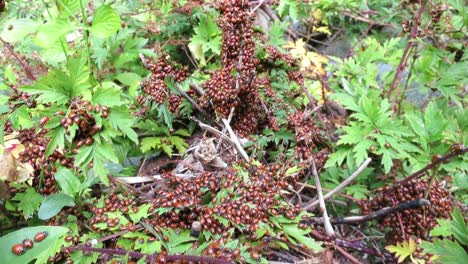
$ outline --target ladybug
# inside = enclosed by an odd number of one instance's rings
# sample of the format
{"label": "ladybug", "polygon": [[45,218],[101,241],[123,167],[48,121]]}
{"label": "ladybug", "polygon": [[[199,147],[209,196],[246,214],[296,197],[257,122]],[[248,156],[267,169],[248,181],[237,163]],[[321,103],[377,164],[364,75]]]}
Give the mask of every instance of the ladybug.
{"label": "ladybug", "polygon": [[23,239],[22,245],[26,248],[28,249],[33,248],[33,241],[30,239],[25,239],[24,241]]}
{"label": "ladybug", "polygon": [[34,238],[34,241],[39,242],[40,242],[46,238],[48,234],[46,231],[42,231],[42,232],[37,233]]}
{"label": "ladybug", "polygon": [[12,252],[17,255],[21,255],[25,253],[26,250],[22,244],[15,244],[12,248]]}

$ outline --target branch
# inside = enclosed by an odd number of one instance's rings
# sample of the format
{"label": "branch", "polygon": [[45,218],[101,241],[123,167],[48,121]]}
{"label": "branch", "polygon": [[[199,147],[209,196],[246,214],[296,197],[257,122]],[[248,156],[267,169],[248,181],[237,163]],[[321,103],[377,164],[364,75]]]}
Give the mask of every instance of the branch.
{"label": "branch", "polygon": [[0,37],[0,40],[9,51],[12,55],[17,61],[21,66],[26,75],[30,80],[35,81],[36,79],[36,78],[33,73],[32,70],[29,65],[24,62],[18,55],[14,50],[12,46],[7,42]]}
{"label": "branch", "polygon": [[[325,200],[331,197],[345,187],[351,183],[355,178],[361,174],[363,170],[367,167],[372,160],[373,159],[369,158],[363,162],[355,172],[340,184],[332,190],[326,194],[323,198]],[[319,203],[321,201],[317,200],[315,200],[311,202],[304,206],[303,210],[309,210],[316,207]]]}
{"label": "branch", "polygon": [[[417,177],[438,166],[442,163],[446,162],[452,158],[461,154],[468,152],[468,148],[465,146],[459,143],[452,145],[451,150],[452,148],[452,151],[443,156],[438,159],[433,161],[425,167],[415,172],[402,180],[397,183],[399,184],[403,184]],[[394,189],[394,187],[388,188],[382,192],[386,193]]]}
{"label": "branch", "polygon": [[[342,217],[334,218],[330,219],[330,222],[334,224],[351,224],[364,222],[373,220],[391,214],[399,212],[406,210],[414,209],[418,209],[422,207],[431,205],[429,200],[423,199],[418,199],[407,202],[401,203],[395,206],[391,207],[386,207],[376,211],[368,214],[369,215],[357,216]],[[307,224],[309,225],[317,223],[323,223],[323,219],[319,217],[311,217],[301,221],[301,223]]]}
{"label": "branch", "polygon": [[390,102],[390,97],[394,90],[396,89],[397,83],[399,83],[404,70],[405,70],[407,63],[407,62],[411,48],[415,45],[413,41],[418,35],[418,31],[421,20],[421,17],[424,11],[424,8],[426,4],[426,1],[423,1],[419,10],[414,20],[413,19],[414,24],[411,30],[410,35],[408,39],[408,43],[405,48],[401,59],[398,66],[397,67],[396,72],[392,81],[390,88],[387,93],[387,98]]}
{"label": "branch", "polygon": [[323,215],[323,220],[325,231],[327,235],[327,236],[332,237],[334,236],[334,231],[329,219],[326,208],[323,196],[322,190],[318,173],[316,167],[315,163],[314,158],[311,158],[312,172],[314,176],[316,186],[320,204],[320,210],[322,211]]}
{"label": "branch", "polygon": [[247,154],[243,148],[242,147],[239,141],[237,136],[234,133],[232,129],[227,120],[223,118],[222,121],[226,127],[230,135],[231,141],[234,142],[235,146],[239,153],[246,162],[249,162],[249,158]]}

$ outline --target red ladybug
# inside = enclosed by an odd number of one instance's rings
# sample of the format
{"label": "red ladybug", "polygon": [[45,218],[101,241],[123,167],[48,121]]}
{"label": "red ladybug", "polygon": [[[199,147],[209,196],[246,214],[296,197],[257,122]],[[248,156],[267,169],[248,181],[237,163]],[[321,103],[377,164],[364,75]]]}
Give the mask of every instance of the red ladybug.
{"label": "red ladybug", "polygon": [[22,245],[26,248],[28,249],[33,248],[33,241],[30,239],[25,239],[24,241],[23,239]]}
{"label": "red ladybug", "polygon": [[46,233],[48,232],[43,231],[38,233],[37,233],[34,238],[34,241],[39,242],[40,242],[46,238],[48,234]]}
{"label": "red ladybug", "polygon": [[15,244],[12,248],[12,252],[17,255],[21,255],[25,253],[26,250],[22,244]]}

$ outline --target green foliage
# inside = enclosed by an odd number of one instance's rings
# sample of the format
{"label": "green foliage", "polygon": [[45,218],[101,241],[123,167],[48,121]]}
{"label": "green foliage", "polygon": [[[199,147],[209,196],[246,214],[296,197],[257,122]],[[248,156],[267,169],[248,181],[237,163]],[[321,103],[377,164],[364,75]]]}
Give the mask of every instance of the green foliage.
{"label": "green foliage", "polygon": [[189,47],[194,57],[199,61],[201,66],[205,66],[206,62],[206,54],[210,54],[207,52],[211,52],[213,54],[220,55],[221,49],[221,31],[215,21],[213,16],[201,16],[198,26],[193,29],[195,33],[191,39],[191,42],[189,43]]}
{"label": "green foliage", "polygon": [[411,238],[410,237],[409,241],[404,241],[395,245],[391,245],[386,247],[387,250],[392,253],[398,258],[397,262],[399,263],[403,263],[409,256],[413,264],[414,263],[420,263],[420,262],[414,259],[413,254],[416,253],[416,245],[415,241]]}
{"label": "green foliage", "polygon": [[[452,214],[452,220],[438,219],[439,226],[435,228],[430,232],[431,236],[449,237],[444,239],[435,238],[433,242],[423,242],[420,247],[423,248],[425,253],[437,255],[437,261],[441,263],[463,263],[468,261],[468,255],[464,249],[468,244],[468,225],[460,211],[456,208]],[[455,242],[447,238],[452,236],[455,238]]]}
{"label": "green foliage", "polygon": [[71,207],[75,206],[74,198],[70,196],[63,193],[59,193],[57,194],[53,194],[49,196],[46,197],[42,203],[38,211],[38,217],[43,220],[46,220],[51,218],[60,212],[63,207],[68,206],[66,207]]}
{"label": "green foliage", "polygon": [[121,28],[121,22],[120,18],[118,14],[111,6],[107,5],[102,5],[95,11],[90,31],[93,35],[100,38],[104,38],[112,36],[115,33]]}
{"label": "green foliage", "polygon": [[22,213],[25,219],[27,220],[27,219],[32,217],[34,212],[36,212],[41,204],[42,200],[44,199],[42,195],[38,194],[34,189],[35,188],[28,188],[22,193],[18,193],[11,199],[14,201],[18,201],[18,208]]}
{"label": "green foliage", "polygon": [[[68,228],[55,226],[35,226],[21,229],[17,231],[8,234],[0,238],[0,250],[4,253],[0,255],[0,263],[29,263],[34,260],[36,264],[48,263],[47,262],[48,257],[55,255],[55,253],[59,251],[63,242],[63,238],[68,231]],[[22,255],[19,256],[12,253],[11,249],[14,244],[21,244],[23,240],[27,238],[33,240],[36,234],[43,231],[47,232],[47,236],[42,242],[34,243],[34,247],[28,250]]]}

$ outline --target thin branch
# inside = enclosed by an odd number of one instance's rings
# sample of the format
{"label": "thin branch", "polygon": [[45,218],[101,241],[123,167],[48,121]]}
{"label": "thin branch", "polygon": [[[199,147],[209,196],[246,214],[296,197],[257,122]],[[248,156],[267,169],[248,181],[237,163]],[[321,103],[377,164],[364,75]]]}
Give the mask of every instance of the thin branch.
{"label": "thin branch", "polygon": [[233,131],[229,123],[226,119],[223,118],[222,121],[223,123],[226,127],[230,135],[232,142],[234,142],[236,148],[243,159],[247,162],[249,162],[249,158],[247,154],[243,148],[242,147],[238,139],[238,138]]}
{"label": "thin branch", "polygon": [[[367,167],[372,160],[373,159],[369,158],[363,162],[355,172],[340,184],[331,191],[326,194],[323,198],[325,200],[331,197],[345,187],[351,183],[355,178],[361,174],[363,170]],[[320,201],[319,200],[315,200],[304,206],[303,210],[309,210],[316,207],[318,205]]]}
{"label": "thin branch", "polygon": [[413,39],[417,38],[422,15],[425,9],[426,1],[423,1],[419,10],[413,22],[414,24],[412,28],[408,39],[408,43],[405,48],[401,59],[398,66],[390,87],[388,91],[386,96],[389,100],[394,90],[395,90],[401,79],[401,77],[406,67],[410,52],[415,44],[413,41]]}
{"label": "thin branch", "polygon": [[337,245],[335,245],[335,248],[347,259],[352,263],[357,264],[361,264],[362,262],[357,259],[352,255],[341,247]]}
{"label": "thin branch", "polygon": [[203,116],[209,120],[214,123],[216,123],[209,114],[205,111],[186,93],[180,88],[178,84],[175,84],[175,86],[178,92],[187,100],[191,103],[193,107],[199,111]]}
{"label": "thin branch", "polygon": [[22,68],[26,75],[30,80],[35,81],[36,79],[36,77],[34,75],[30,66],[22,60],[14,50],[14,48],[7,42],[0,37],[0,40],[9,51],[14,58],[15,58]]}
{"label": "thin branch", "polygon": [[316,186],[320,204],[320,208],[323,214],[323,220],[325,231],[327,235],[327,236],[332,237],[334,236],[334,231],[329,219],[326,208],[324,200],[321,186],[319,177],[314,159],[315,158],[311,158],[312,173],[314,176]]}
{"label": "thin branch", "polygon": [[[330,222],[334,224],[352,224],[370,221],[376,219],[392,214],[406,210],[414,209],[418,209],[422,207],[431,205],[429,200],[423,199],[417,199],[412,201],[404,202],[392,207],[386,207],[373,212],[366,215],[360,216],[339,217],[330,219]],[[319,217],[311,217],[301,221],[301,223],[308,224],[323,223],[323,219]]]}

